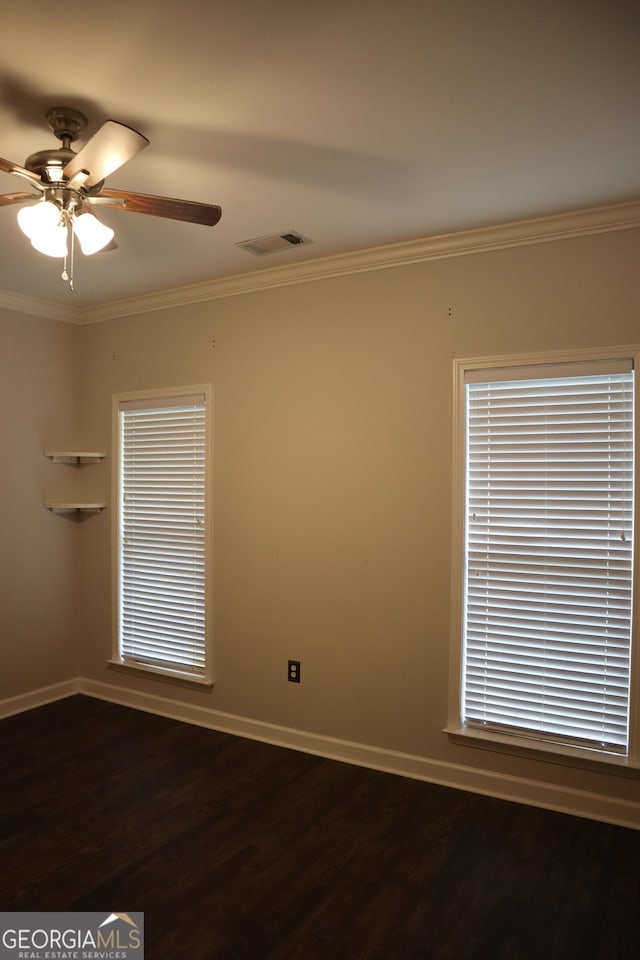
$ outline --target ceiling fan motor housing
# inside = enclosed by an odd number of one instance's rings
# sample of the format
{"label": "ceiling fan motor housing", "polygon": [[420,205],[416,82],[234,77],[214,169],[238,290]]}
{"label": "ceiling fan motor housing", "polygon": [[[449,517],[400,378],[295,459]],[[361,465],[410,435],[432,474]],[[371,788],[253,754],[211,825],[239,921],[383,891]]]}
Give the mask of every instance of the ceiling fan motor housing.
{"label": "ceiling fan motor housing", "polygon": [[86,128],[88,123],[87,118],[81,112],[68,107],[54,107],[47,111],[46,118],[49,126],[53,133],[62,142],[62,147],[35,152],[28,157],[24,163],[25,168],[37,174],[47,183],[60,183],[63,179],[63,169],[76,154],[70,147],[70,144],[78,138]]}
{"label": "ceiling fan motor housing", "polygon": [[25,161],[25,168],[39,175],[45,183],[59,183],[64,179],[63,170],[70,160],[75,156],[75,152],[69,148],[63,148],[44,150],[31,154]]}

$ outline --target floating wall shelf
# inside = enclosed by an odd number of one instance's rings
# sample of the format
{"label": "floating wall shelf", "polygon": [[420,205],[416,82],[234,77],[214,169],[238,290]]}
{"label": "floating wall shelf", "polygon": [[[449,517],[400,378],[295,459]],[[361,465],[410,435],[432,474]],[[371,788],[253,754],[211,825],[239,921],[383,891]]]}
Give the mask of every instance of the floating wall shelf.
{"label": "floating wall shelf", "polygon": [[106,502],[54,501],[44,501],[45,508],[52,512],[99,512],[106,508]]}
{"label": "floating wall shelf", "polygon": [[102,462],[107,455],[103,452],[56,451],[46,451],[45,456],[53,462],[76,465],[80,465],[90,463]]}
{"label": "floating wall shelf", "polygon": [[[100,451],[53,450],[45,452],[45,456],[53,463],[76,466],[93,463],[99,463],[105,460],[106,454]],[[43,506],[51,512],[68,513],[98,513],[105,509],[106,503],[102,501],[70,500],[61,501],[45,500]]]}

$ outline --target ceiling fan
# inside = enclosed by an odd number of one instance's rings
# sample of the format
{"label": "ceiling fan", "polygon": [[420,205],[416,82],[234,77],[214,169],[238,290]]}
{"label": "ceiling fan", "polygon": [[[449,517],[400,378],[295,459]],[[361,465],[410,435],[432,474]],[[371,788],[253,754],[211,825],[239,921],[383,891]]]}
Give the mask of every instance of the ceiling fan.
{"label": "ceiling fan", "polygon": [[104,186],[105,179],[149,144],[149,140],[130,126],[108,119],[77,153],[70,146],[86,129],[88,122],[84,114],[70,107],[56,107],[47,111],[46,118],[50,129],[61,142],[61,147],[43,150],[30,155],[22,166],[0,158],[0,171],[15,175],[28,182],[31,191],[0,194],[0,206],[38,201],[19,210],[18,224],[37,250],[50,256],[65,258],[62,276],[73,290],[73,259],[75,238],[86,256],[113,245],[114,231],[99,220],[92,208],[102,206],[171,219],[212,226],[221,218],[221,206],[112,189]]}

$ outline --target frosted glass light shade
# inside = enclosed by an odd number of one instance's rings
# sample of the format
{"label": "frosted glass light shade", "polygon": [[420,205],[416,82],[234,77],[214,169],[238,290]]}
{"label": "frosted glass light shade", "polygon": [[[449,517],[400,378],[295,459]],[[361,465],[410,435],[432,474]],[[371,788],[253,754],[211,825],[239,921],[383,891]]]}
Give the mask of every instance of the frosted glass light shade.
{"label": "frosted glass light shade", "polygon": [[67,229],[61,222],[61,213],[59,209],[54,203],[47,201],[42,201],[34,205],[21,208],[17,216],[19,226],[23,233],[31,240],[32,246],[40,252],[53,257],[64,257],[67,253]]}
{"label": "frosted glass light shade", "polygon": [[18,224],[22,232],[30,239],[34,235],[36,227],[35,222],[37,220],[37,216],[35,212],[36,207],[31,206],[22,207],[18,212],[17,217]]}
{"label": "frosted glass light shade", "polygon": [[32,206],[27,206],[20,209],[17,215],[18,223],[23,233],[31,240],[38,234],[58,226],[60,221],[60,212],[58,208],[54,203],[47,201],[41,201]]}
{"label": "frosted glass light shade", "polygon": [[114,231],[99,220],[91,213],[86,212],[73,219],[73,230],[78,239],[82,252],[86,255],[90,255],[104,248],[112,239],[114,235]]}
{"label": "frosted glass light shade", "polygon": [[33,248],[46,255],[52,257],[64,258],[68,254],[67,239],[67,229],[63,226],[58,226],[30,240]]}

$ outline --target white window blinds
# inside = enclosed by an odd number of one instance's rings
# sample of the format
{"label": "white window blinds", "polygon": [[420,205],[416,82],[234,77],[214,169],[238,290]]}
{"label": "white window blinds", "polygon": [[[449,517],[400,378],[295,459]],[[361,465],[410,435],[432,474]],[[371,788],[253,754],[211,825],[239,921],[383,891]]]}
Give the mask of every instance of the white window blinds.
{"label": "white window blinds", "polygon": [[120,514],[119,601],[120,655],[123,661],[201,677],[206,675],[205,578],[205,486],[206,420],[204,395],[179,397],[150,398],[120,402]]}
{"label": "white window blinds", "polygon": [[485,372],[488,383],[474,370],[466,387],[467,458],[463,684],[463,721],[469,726],[626,755],[628,738],[632,581],[633,453],[633,373],[610,365],[609,372],[599,363],[575,376],[563,367],[555,377],[547,367],[541,376],[516,370]]}

